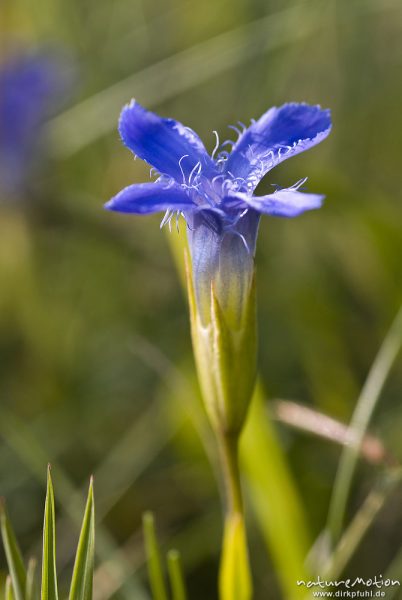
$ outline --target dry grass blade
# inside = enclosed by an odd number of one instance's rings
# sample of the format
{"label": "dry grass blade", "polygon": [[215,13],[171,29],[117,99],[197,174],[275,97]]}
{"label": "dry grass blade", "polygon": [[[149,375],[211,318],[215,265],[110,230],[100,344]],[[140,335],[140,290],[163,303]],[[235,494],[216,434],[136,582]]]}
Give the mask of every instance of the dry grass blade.
{"label": "dry grass blade", "polygon": [[[296,429],[313,434],[319,437],[344,446],[350,442],[350,429],[347,425],[313,409],[288,400],[279,400],[274,404],[273,411],[274,417],[279,421]],[[366,434],[363,439],[360,449],[361,456],[370,464],[376,465],[397,466],[397,459],[389,453],[380,439],[370,434]]]}

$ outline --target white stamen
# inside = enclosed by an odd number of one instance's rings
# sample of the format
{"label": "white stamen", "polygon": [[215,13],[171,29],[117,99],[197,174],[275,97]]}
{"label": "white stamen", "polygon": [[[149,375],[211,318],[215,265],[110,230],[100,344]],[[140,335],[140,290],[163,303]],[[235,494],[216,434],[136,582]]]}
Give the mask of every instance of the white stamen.
{"label": "white stamen", "polygon": [[216,181],[218,181],[220,179],[224,179],[225,177],[225,175],[223,174],[222,174],[215,176],[212,180],[212,184],[214,185]]}
{"label": "white stamen", "polygon": [[250,250],[250,249],[245,238],[243,234],[241,234],[238,232],[236,232],[239,236],[243,242],[246,249],[249,254],[251,253]]}
{"label": "white stamen", "polygon": [[301,179],[290,187],[289,189],[297,190],[306,182],[308,178],[306,177],[302,179]]}
{"label": "white stamen", "polygon": [[180,158],[179,163],[179,167],[181,171],[183,179],[183,182],[185,185],[186,181],[185,174],[184,172],[181,164],[184,158],[189,157],[189,155],[184,155]]}
{"label": "white stamen", "polygon": [[196,171],[198,170],[198,171],[196,175],[197,176],[199,175],[202,169],[202,166],[200,161],[198,161],[191,171],[189,176],[188,180],[190,187],[192,184],[192,178]]}
{"label": "white stamen", "polygon": [[229,125],[228,128],[233,130],[238,136],[239,139],[242,134],[242,131],[237,127],[234,125]]}
{"label": "white stamen", "polygon": [[171,210],[169,209],[167,209],[165,214],[162,220],[160,225],[160,229],[162,229],[167,222],[170,217],[170,214]]}
{"label": "white stamen", "polygon": [[221,145],[221,149],[222,148],[228,145],[232,147],[236,144],[236,142],[232,140],[228,139],[229,140],[225,140]]}
{"label": "white stamen", "polygon": [[215,129],[213,132],[214,136],[215,134],[216,140],[215,146],[214,148],[211,155],[212,159],[214,159],[214,156],[220,145],[218,132]]}

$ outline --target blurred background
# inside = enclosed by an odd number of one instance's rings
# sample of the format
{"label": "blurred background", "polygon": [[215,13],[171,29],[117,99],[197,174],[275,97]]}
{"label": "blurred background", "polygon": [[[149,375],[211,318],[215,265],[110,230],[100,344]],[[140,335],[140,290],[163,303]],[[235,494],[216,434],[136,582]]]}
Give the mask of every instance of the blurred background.
{"label": "blurred background", "polygon": [[[140,516],[147,508],[155,512],[162,545],[181,549],[191,599],[214,600],[221,531],[220,502],[214,471],[209,462],[210,436],[196,398],[186,300],[171,249],[178,233],[159,229],[160,217],[128,217],[103,211],[103,203],[127,184],[149,180],[149,169],[120,144],[116,128],[121,106],[135,96],[144,105],[195,129],[212,151],[216,129],[222,140],[234,135],[226,126],[259,117],[268,107],[290,101],[305,101],[333,109],[333,132],[323,144],[277,167],[262,185],[261,192],[272,183],[287,186],[308,175],[308,190],[328,196],[324,208],[291,221],[269,218],[262,220],[256,260],[258,265],[259,365],[267,416],[277,398],[294,400],[347,423],[370,366],[401,303],[402,263],[402,6],[399,0],[133,0],[1,0],[0,21],[0,495],[5,497],[25,556],[39,555],[47,462],[52,464],[58,515],[58,559],[62,590],[68,581],[89,475],[94,474],[97,505],[97,565],[95,598],[148,599]],[[337,446],[277,423],[277,431],[313,540],[325,525],[330,494],[340,453]],[[384,572],[402,542],[402,490],[393,492],[347,569],[357,576]],[[400,359],[390,374],[371,428],[394,457],[402,459],[402,365]],[[270,553],[250,508],[250,544],[257,599],[282,598]],[[348,508],[350,518],[371,489],[379,468],[360,463]]]}

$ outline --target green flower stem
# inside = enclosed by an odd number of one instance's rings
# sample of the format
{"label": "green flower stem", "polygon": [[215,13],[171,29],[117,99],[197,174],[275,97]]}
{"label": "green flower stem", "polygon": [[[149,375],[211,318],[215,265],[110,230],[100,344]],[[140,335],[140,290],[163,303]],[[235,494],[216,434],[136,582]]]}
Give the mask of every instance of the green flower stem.
{"label": "green flower stem", "polygon": [[243,514],[243,505],[238,454],[238,444],[239,438],[238,434],[228,433],[218,431],[216,435],[218,444],[219,454],[224,486],[225,496],[225,512],[227,516],[236,513]]}
{"label": "green flower stem", "polygon": [[238,452],[239,434],[216,431],[221,467],[225,491],[225,519],[219,577],[219,594],[220,600],[250,600],[252,596],[252,582],[249,563],[246,530],[244,521]]}

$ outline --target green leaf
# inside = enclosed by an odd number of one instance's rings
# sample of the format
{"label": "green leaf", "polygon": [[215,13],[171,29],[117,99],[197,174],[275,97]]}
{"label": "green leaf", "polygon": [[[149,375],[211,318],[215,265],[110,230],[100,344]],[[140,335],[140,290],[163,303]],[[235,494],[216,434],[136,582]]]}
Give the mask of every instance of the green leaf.
{"label": "green leaf", "polygon": [[35,558],[31,558],[28,563],[26,582],[25,595],[25,600],[36,600],[37,595],[37,591],[35,583],[36,572],[37,566],[37,562]]}
{"label": "green leaf", "polygon": [[152,513],[148,512],[143,515],[143,525],[148,571],[153,598],[153,600],[167,600],[168,596],[163,573],[158,542],[155,529],[154,517]]}
{"label": "green leaf", "polygon": [[309,535],[304,512],[297,490],[276,430],[266,410],[263,391],[260,382],[256,388],[245,429],[241,439],[240,452],[241,463],[246,480],[248,495],[266,545],[270,553],[284,597],[290,600],[306,597],[304,591],[293,583],[299,579],[307,579],[309,574],[305,564],[305,559],[309,549]]}
{"label": "green leaf", "polygon": [[1,532],[6,558],[16,600],[24,600],[25,589],[26,585],[26,571],[18,544],[6,511],[4,503],[1,499],[0,504],[0,514]]}
{"label": "green leaf", "polygon": [[95,537],[95,518],[93,488],[93,480],[91,477],[89,488],[87,501],[79,540],[76,555],[71,584],[69,596],[69,600],[92,600],[94,561]]}
{"label": "green leaf", "polygon": [[186,588],[181,563],[180,554],[177,550],[171,549],[167,555],[168,571],[173,600],[186,600],[187,598]]}
{"label": "green leaf", "polygon": [[41,600],[58,600],[56,565],[56,547],[55,524],[55,512],[53,487],[50,472],[50,467],[49,465],[47,479],[47,488],[44,519],[43,542],[42,571]]}
{"label": "green leaf", "polygon": [[6,579],[5,585],[4,600],[15,600],[14,595],[11,577],[8,575]]}

